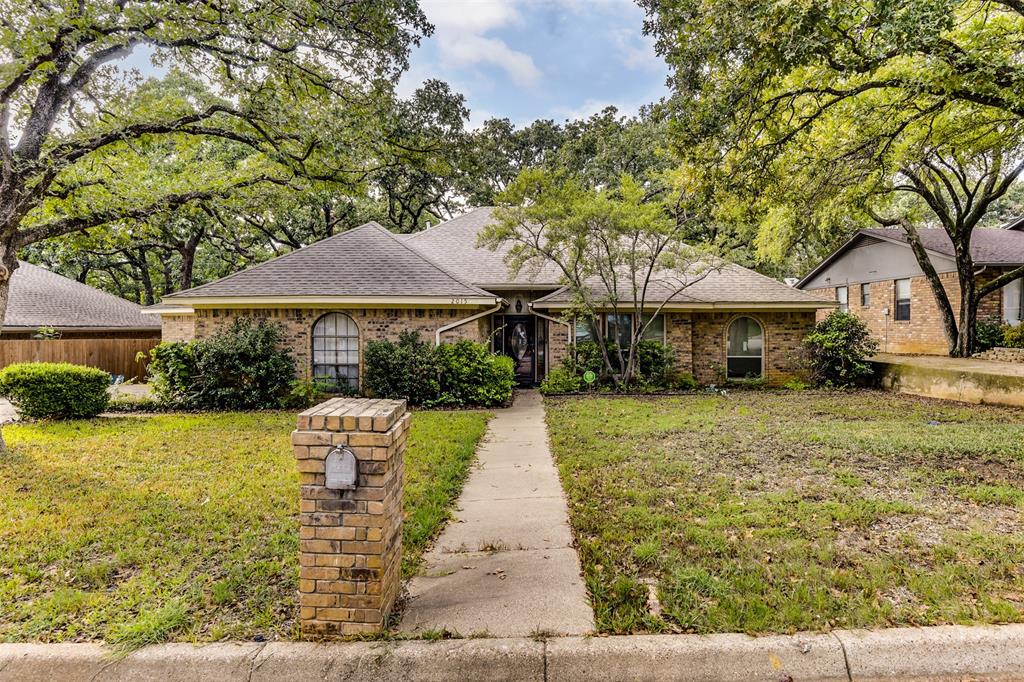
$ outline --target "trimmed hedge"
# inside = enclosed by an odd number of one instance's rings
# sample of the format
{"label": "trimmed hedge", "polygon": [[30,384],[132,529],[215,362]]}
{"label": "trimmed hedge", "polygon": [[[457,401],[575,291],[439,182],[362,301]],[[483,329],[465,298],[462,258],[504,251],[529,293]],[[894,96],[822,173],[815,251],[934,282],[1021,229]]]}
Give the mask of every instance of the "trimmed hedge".
{"label": "trimmed hedge", "polygon": [[105,410],[109,403],[108,388],[111,382],[111,375],[100,369],[67,363],[15,363],[0,371],[0,394],[11,400],[22,416],[30,418],[50,418],[61,419],[94,417]]}
{"label": "trimmed hedge", "polygon": [[404,399],[415,405],[452,407],[473,406],[491,407],[507,403],[511,398],[515,380],[512,359],[492,353],[486,345],[465,340],[436,347],[420,339],[418,333],[406,332],[401,334],[397,343],[386,341],[372,341],[367,344],[364,365],[364,385],[370,395],[383,398]]}

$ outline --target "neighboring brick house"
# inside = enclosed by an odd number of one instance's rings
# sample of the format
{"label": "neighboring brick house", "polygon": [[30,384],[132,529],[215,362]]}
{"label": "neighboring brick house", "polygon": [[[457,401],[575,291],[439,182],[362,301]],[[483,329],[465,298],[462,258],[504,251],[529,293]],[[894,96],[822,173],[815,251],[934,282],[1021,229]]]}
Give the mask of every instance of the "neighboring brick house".
{"label": "neighboring brick house", "polygon": [[[514,358],[519,383],[535,384],[570,355],[574,343],[588,334],[588,326],[565,318],[570,296],[551,267],[511,274],[505,262],[507,251],[478,248],[477,235],[492,220],[491,208],[481,208],[413,235],[396,235],[372,222],[206,285],[170,295],[149,310],[161,316],[165,341],[203,338],[240,317],[268,318],[280,322],[303,377],[317,377],[359,388],[366,342],[376,339],[396,340],[402,331],[417,331],[435,343],[470,338]],[[668,301],[649,335],[672,345],[680,368],[704,382],[720,381],[723,377],[762,377],[770,383],[781,383],[801,370],[800,343],[814,323],[816,310],[835,305],[739,266],[728,265]],[[614,334],[637,323],[630,314],[615,317],[605,312],[598,321],[603,333]],[[662,303],[656,295],[649,297],[649,307]]]}
{"label": "neighboring brick house", "polygon": [[[884,352],[915,354],[947,354],[948,346],[935,297],[901,229],[866,229],[858,233],[799,282],[796,287],[836,303],[863,319]],[[1024,220],[1018,220],[1002,228],[977,229],[973,234],[971,252],[977,271],[977,283],[982,285],[999,275],[1024,263]],[[920,230],[921,240],[946,291],[956,316],[960,313],[960,293],[952,243],[943,229]],[[1023,281],[1019,279],[981,299],[978,311],[978,320],[992,319],[1017,325],[1024,316]]]}

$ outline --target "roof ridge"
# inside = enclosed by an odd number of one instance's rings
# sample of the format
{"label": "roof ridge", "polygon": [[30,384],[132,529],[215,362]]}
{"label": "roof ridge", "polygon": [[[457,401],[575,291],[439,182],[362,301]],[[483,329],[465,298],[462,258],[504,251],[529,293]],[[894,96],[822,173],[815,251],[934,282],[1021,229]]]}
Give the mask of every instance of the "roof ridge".
{"label": "roof ridge", "polygon": [[464,280],[437,262],[426,254],[407,243],[407,240],[401,240],[394,234],[379,225],[378,226],[383,230],[392,238],[394,242],[415,255],[448,276],[454,281],[475,291],[487,296],[494,295]]}
{"label": "roof ridge", "polygon": [[408,240],[411,241],[422,235],[429,233],[443,226],[463,218],[481,210],[496,208],[493,206],[478,206],[460,215],[438,223],[438,224],[428,227],[427,229],[416,232],[409,233]]}
{"label": "roof ridge", "polygon": [[161,297],[161,301],[167,298],[175,298],[185,294],[192,294],[197,291],[235,278],[270,263],[278,262],[317,246],[354,233],[365,228],[374,227],[387,231],[378,223],[372,220],[357,226],[303,246],[257,264],[237,271],[198,286],[174,292]]}

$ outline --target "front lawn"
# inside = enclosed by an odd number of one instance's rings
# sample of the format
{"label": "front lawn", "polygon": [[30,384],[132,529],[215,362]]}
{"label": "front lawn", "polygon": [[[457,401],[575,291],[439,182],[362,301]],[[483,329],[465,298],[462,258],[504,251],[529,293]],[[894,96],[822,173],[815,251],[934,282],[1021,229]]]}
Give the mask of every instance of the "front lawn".
{"label": "front lawn", "polygon": [[549,399],[548,423],[599,628],[603,632],[784,632],[855,627],[1024,621],[1024,410],[986,406],[970,406],[875,392],[746,392],[647,399]]}
{"label": "front lawn", "polygon": [[[15,425],[3,428],[11,453],[0,456],[0,641],[64,641],[101,640],[127,648],[164,640],[269,639],[294,636],[298,577],[298,479],[290,445],[295,413],[181,415]],[[439,530],[464,480],[488,417],[483,412],[414,412],[405,470],[404,573],[413,572],[427,543]]]}

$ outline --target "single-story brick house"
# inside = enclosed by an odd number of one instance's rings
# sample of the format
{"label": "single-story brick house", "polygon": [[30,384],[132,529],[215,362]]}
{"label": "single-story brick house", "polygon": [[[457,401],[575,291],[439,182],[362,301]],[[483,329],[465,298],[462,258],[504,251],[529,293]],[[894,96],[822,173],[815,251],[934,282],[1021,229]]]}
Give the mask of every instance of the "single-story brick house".
{"label": "single-story brick house", "polygon": [[[837,303],[839,308],[854,313],[866,323],[883,352],[945,355],[948,351],[943,325],[931,287],[920,268],[902,229],[863,229],[814,269],[796,285],[800,289]],[[971,254],[978,272],[977,282],[982,285],[1005,272],[1024,264],[1024,218],[1000,228],[977,229],[972,236]],[[919,230],[922,243],[946,291],[955,314],[959,314],[960,288],[957,277],[952,242],[943,229]],[[981,299],[978,312],[978,320],[995,319],[1010,324],[1018,324],[1024,317],[1023,281],[1019,279]]]}
{"label": "single-story brick house", "polygon": [[[534,384],[569,355],[573,342],[588,335],[590,326],[562,318],[570,299],[556,272],[547,267],[510,275],[503,250],[492,251],[477,246],[477,234],[491,221],[492,209],[484,207],[412,235],[396,235],[372,222],[203,286],[170,295],[149,310],[161,316],[164,341],[203,338],[239,317],[271,318],[282,324],[303,376],[324,378],[358,388],[366,342],[376,339],[395,340],[402,331],[415,330],[438,343],[465,338],[489,344],[494,350],[514,357],[520,383]],[[673,346],[679,367],[703,382],[718,382],[725,372],[734,377],[760,376],[770,383],[782,383],[800,370],[799,348],[819,309],[835,307],[832,303],[736,265],[728,265],[669,301],[649,333]],[[631,315],[602,315],[599,323],[607,334],[637,323]]]}

